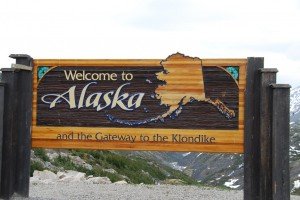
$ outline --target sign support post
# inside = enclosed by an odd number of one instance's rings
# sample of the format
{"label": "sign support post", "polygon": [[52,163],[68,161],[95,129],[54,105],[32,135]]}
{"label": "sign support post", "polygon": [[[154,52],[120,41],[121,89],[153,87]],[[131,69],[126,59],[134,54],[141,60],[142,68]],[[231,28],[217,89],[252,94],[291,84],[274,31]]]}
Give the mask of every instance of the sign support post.
{"label": "sign support post", "polygon": [[271,199],[276,200],[290,200],[290,184],[289,161],[289,131],[290,115],[289,111],[290,107],[290,85],[284,84],[271,84],[272,106],[272,167],[272,188],[273,190]]}
{"label": "sign support post", "polygon": [[17,110],[18,123],[16,123],[17,133],[17,137],[16,160],[17,158],[16,167],[15,192],[24,197],[29,197],[29,188],[30,166],[31,138],[31,131],[32,109],[32,62],[33,60],[30,56],[22,54],[13,54],[9,56],[17,61],[16,62],[15,68],[18,68],[20,71],[18,75],[19,86],[18,93]]}
{"label": "sign support post", "polygon": [[259,106],[260,101],[259,86],[259,69],[263,68],[264,64],[264,58],[258,57],[249,57],[247,60],[247,83],[245,97],[245,122],[244,145],[244,200],[255,200],[259,199],[259,149],[260,151],[259,142],[260,113]]}
{"label": "sign support post", "polygon": [[278,71],[277,69],[269,68],[264,68],[259,70],[260,74],[260,89],[259,87],[260,93],[260,134],[259,138],[260,142],[260,156],[259,171],[260,193],[260,199],[267,200],[271,199],[272,195],[272,147],[271,124],[271,118],[272,114],[271,109],[271,91],[270,84],[276,83],[276,74]]}
{"label": "sign support post", "polygon": [[1,190],[1,176],[2,164],[3,160],[2,159],[3,153],[2,149],[3,145],[3,124],[4,126],[3,122],[4,118],[3,119],[4,113],[4,100],[5,84],[1,82],[0,83],[0,192]]}
{"label": "sign support post", "polygon": [[17,98],[18,90],[18,82],[17,75],[20,71],[18,69],[6,68],[1,70],[2,72],[2,80],[5,84],[4,101],[4,108],[3,131],[3,138],[2,155],[1,178],[1,190],[0,197],[5,199],[9,199],[13,195],[14,191],[14,187],[16,175],[16,158],[17,136],[17,131],[16,127],[17,119],[17,106],[18,96]]}
{"label": "sign support post", "polygon": [[30,163],[31,139],[32,94],[32,70],[31,72],[32,59],[30,56],[21,54],[14,54],[9,57],[16,59],[16,65],[13,64],[12,68],[8,68],[2,69],[2,81],[6,84],[7,88],[5,91],[3,136],[1,181],[1,197],[6,199],[11,197],[15,193],[16,193],[23,197],[28,197],[29,193]]}

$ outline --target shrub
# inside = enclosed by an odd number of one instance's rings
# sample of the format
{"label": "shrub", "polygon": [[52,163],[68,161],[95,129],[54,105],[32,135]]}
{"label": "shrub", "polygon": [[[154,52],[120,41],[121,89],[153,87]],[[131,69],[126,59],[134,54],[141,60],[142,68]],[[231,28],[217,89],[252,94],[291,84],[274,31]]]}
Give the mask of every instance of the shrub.
{"label": "shrub", "polygon": [[34,148],[34,154],[38,157],[44,161],[50,161],[48,156],[46,154],[45,150],[40,148],[36,148],[35,150]]}
{"label": "shrub", "polygon": [[71,160],[69,157],[63,157],[60,155],[56,158],[55,158],[53,163],[55,166],[64,168],[66,170],[76,170],[76,166]]}
{"label": "shrub", "polygon": [[33,161],[32,163],[31,161],[30,170],[30,175],[32,178],[33,174],[33,173],[35,170],[42,171],[45,169],[41,163],[39,162]]}

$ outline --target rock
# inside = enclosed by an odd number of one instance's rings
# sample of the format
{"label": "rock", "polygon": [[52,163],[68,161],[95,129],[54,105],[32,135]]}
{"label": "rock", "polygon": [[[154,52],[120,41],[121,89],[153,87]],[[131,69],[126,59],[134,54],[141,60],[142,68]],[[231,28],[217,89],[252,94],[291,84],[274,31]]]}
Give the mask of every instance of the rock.
{"label": "rock", "polygon": [[88,182],[95,184],[110,184],[111,182],[109,178],[107,177],[94,177],[93,178],[89,178],[89,179],[85,181]]}
{"label": "rock", "polygon": [[186,183],[182,180],[180,179],[179,179],[167,179],[161,183],[165,184],[176,185],[182,185]]}
{"label": "rock", "polygon": [[114,182],[114,184],[128,184],[125,180],[121,180],[121,181]]}
{"label": "rock", "polygon": [[130,180],[127,176],[123,175],[119,175],[122,179],[126,180]]}
{"label": "rock", "polygon": [[59,155],[62,157],[68,157],[70,154],[71,153],[63,152],[59,152]]}
{"label": "rock", "polygon": [[56,174],[48,170],[40,171],[35,170],[33,174],[33,177],[38,179],[39,180],[49,180],[54,181],[58,180],[58,178]]}
{"label": "rock", "polygon": [[60,180],[61,179],[66,177],[66,173],[64,172],[57,172],[57,176]]}
{"label": "rock", "polygon": [[30,177],[30,183],[35,184],[37,184],[41,182],[37,177]]}
{"label": "rock", "polygon": [[47,155],[51,161],[55,161],[53,160],[55,159],[60,155],[58,153],[54,152],[49,152],[45,155]]}
{"label": "rock", "polygon": [[87,163],[86,163],[82,166],[89,170],[92,170],[93,169],[92,165],[91,165]]}
{"label": "rock", "polygon": [[103,169],[103,171],[114,174],[117,173],[116,170],[112,169]]}
{"label": "rock", "polygon": [[71,171],[73,170],[69,170],[64,174],[60,174],[61,179],[58,180],[61,182],[75,182],[84,181],[86,176],[86,174],[81,172]]}
{"label": "rock", "polygon": [[70,156],[71,159],[74,164],[79,165],[84,165],[85,163],[85,161],[78,156]]}
{"label": "rock", "polygon": [[46,168],[45,163],[43,160],[37,157],[35,158],[31,158],[31,162],[33,163],[37,163],[41,165],[43,169]]}
{"label": "rock", "polygon": [[92,175],[90,175],[86,178],[89,179],[95,177]]}
{"label": "rock", "polygon": [[85,168],[89,170],[92,170],[93,168],[90,164],[86,163],[83,159],[78,156],[69,156],[71,160],[75,165],[84,167]]}
{"label": "rock", "polygon": [[49,162],[47,160],[45,163],[45,167],[49,169],[54,168],[56,167],[54,166]]}

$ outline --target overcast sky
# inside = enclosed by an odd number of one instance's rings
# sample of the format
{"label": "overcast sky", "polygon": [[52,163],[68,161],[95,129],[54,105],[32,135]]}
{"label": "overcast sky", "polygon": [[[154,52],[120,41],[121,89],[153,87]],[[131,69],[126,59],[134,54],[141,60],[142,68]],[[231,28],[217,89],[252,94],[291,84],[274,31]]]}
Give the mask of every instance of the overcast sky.
{"label": "overcast sky", "polygon": [[12,60],[7,57],[12,53],[25,53],[30,55],[34,58],[97,58],[101,59],[110,58],[165,58],[172,53],[179,52],[192,56],[203,58],[243,58],[251,56],[265,57],[265,67],[279,68],[278,83],[290,83],[293,87],[300,86],[300,0],[284,0],[280,1],[272,0],[253,0],[249,1],[233,0],[220,1],[212,0],[149,0],[91,1],[87,0],[83,1],[76,0],[70,1],[56,0],[42,1],[0,0],[0,67],[10,67]]}

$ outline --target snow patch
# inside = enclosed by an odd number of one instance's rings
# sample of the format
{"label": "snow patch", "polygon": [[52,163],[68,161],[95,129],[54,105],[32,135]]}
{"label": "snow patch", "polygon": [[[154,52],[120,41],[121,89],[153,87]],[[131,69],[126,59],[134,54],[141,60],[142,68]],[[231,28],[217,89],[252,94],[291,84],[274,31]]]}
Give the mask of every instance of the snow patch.
{"label": "snow patch", "polygon": [[300,188],[300,180],[296,180],[295,182],[294,180],[294,186],[292,190],[293,191],[296,189]]}
{"label": "snow patch", "polygon": [[223,177],[225,176],[223,175],[221,175],[221,177],[215,179],[218,180],[219,180]]}
{"label": "snow patch", "polygon": [[233,171],[227,176],[230,176],[234,174],[234,171]]}
{"label": "snow patch", "polygon": [[229,179],[228,182],[226,182],[223,184],[227,187],[234,189],[238,188],[240,185],[233,185],[239,180],[237,179]]}
{"label": "snow patch", "polygon": [[192,153],[190,152],[182,154],[183,157],[185,157],[189,155],[190,154]]}
{"label": "snow patch", "polygon": [[200,153],[195,157],[197,158],[204,153]]}
{"label": "snow patch", "polygon": [[172,168],[177,170],[182,171],[186,168],[186,166],[182,166],[178,165],[178,162],[174,162],[170,163]]}

